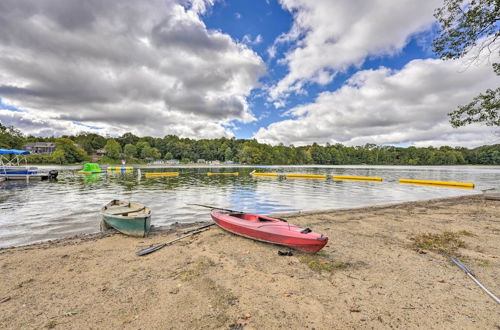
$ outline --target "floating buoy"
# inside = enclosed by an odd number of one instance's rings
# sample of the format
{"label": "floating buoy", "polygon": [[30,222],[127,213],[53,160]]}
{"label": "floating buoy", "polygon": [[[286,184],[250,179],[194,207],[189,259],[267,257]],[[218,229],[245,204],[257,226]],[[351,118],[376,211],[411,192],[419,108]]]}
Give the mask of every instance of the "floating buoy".
{"label": "floating buoy", "polygon": [[179,176],[179,172],[148,172],[144,174],[146,175],[144,176],[149,177],[154,177],[171,176]]}
{"label": "floating buoy", "polygon": [[278,173],[261,173],[253,172],[255,173],[251,173],[251,175],[258,176],[274,177],[278,177],[281,175]]}
{"label": "floating buoy", "polygon": [[337,180],[353,180],[372,181],[382,181],[382,178],[378,177],[371,177],[353,176],[332,176],[332,179]]}
{"label": "floating buoy", "polygon": [[209,172],[206,174],[210,176],[213,175],[233,175],[238,176],[239,174],[239,172]]}
{"label": "floating buoy", "polygon": [[108,167],[107,170],[110,171],[128,171],[133,170],[133,167]]}
{"label": "floating buoy", "polygon": [[420,180],[406,179],[399,179],[399,183],[418,184],[426,185],[447,186],[457,187],[464,188],[474,188],[474,184],[472,183],[455,182],[439,181]]}
{"label": "floating buoy", "polygon": [[285,177],[288,178],[307,178],[322,179],[326,179],[327,177],[327,175],[315,174],[285,174]]}
{"label": "floating buoy", "polygon": [[101,172],[97,172],[89,171],[80,170],[76,172],[78,173],[76,174],[84,174],[86,175],[99,173]]}

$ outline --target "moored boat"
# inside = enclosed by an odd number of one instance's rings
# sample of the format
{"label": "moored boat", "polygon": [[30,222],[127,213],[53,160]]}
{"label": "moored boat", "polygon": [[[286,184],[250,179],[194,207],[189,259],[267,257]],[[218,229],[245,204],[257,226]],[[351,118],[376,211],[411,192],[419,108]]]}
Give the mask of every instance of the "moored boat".
{"label": "moored boat", "polygon": [[31,152],[23,150],[5,149],[0,149],[0,177],[1,177],[7,180],[25,180],[36,179],[41,180],[52,179],[56,179],[58,175],[58,171],[54,170],[47,172],[39,172],[37,167],[28,166],[26,156]]}
{"label": "moored boat", "polygon": [[151,226],[151,210],[142,204],[122,201],[118,200],[112,200],[101,209],[101,213],[104,227],[111,227],[127,235],[137,237],[146,237],[150,230]]}
{"label": "moored boat", "polygon": [[309,228],[302,228],[281,220],[261,215],[238,212],[227,212],[215,209],[211,211],[211,216],[215,223],[224,229],[235,234],[256,240],[286,246],[301,251],[309,253],[315,253],[322,249],[328,242],[328,237],[311,231]]}

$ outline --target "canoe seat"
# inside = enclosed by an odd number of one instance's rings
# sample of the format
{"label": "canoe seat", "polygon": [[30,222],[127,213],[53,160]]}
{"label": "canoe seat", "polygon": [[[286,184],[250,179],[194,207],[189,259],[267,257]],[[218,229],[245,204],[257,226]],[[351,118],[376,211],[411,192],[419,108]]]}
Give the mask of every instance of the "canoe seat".
{"label": "canoe seat", "polygon": [[110,213],[108,214],[115,215],[125,215],[131,213],[133,213],[141,211],[145,209],[144,205],[143,207],[135,209],[130,209],[128,208],[120,210],[122,211]]}

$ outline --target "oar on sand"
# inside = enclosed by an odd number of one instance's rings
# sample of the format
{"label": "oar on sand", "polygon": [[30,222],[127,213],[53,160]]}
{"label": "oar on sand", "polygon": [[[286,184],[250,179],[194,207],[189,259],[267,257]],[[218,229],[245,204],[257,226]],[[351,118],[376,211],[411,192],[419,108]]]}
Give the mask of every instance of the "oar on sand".
{"label": "oar on sand", "polygon": [[136,254],[138,256],[143,256],[149,254],[158,250],[164,247],[182,239],[202,232],[209,229],[209,227],[215,225],[215,223],[210,223],[210,224],[199,227],[187,234],[172,240],[159,245],[154,246],[137,251]]}
{"label": "oar on sand", "polygon": [[459,260],[455,258],[451,257],[450,256],[450,260],[467,274],[478,286],[482,289],[495,301],[500,304],[500,299],[498,298],[481,284],[473,275],[470,269]]}

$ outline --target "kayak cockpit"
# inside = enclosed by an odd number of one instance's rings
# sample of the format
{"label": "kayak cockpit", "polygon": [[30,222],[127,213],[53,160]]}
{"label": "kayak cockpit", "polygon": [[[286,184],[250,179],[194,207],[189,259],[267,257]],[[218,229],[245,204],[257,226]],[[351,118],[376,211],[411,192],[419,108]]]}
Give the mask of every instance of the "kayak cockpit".
{"label": "kayak cockpit", "polygon": [[273,220],[268,218],[253,214],[241,213],[233,213],[228,215],[230,215],[230,216],[244,220],[248,221],[257,222],[276,222],[276,220]]}

